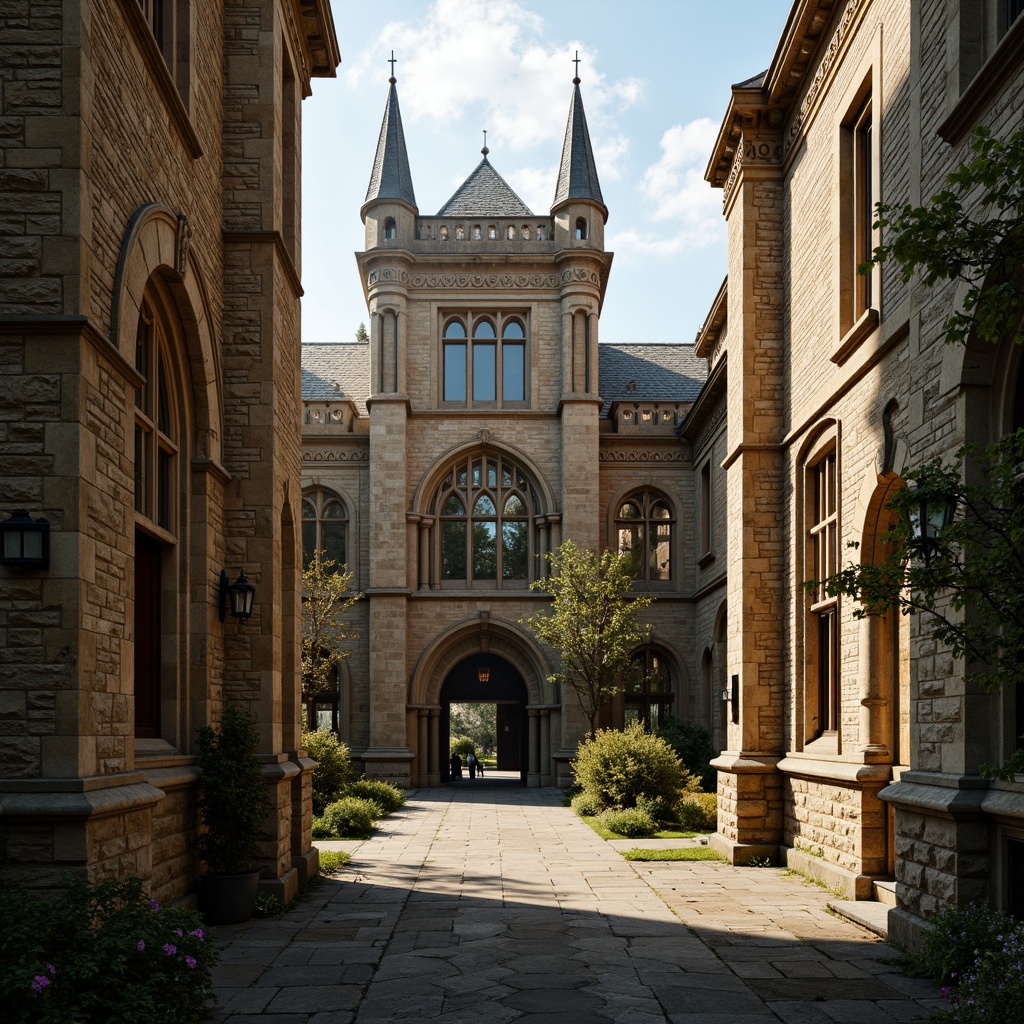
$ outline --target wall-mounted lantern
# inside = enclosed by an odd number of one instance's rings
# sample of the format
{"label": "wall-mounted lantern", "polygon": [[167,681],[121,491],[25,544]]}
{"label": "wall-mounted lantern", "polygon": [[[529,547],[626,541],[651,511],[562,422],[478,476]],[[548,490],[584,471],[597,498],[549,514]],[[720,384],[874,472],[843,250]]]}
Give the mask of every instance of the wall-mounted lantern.
{"label": "wall-mounted lantern", "polygon": [[220,576],[219,615],[220,621],[224,621],[229,610],[232,616],[241,621],[248,619],[252,614],[255,591],[255,587],[249,582],[245,574],[241,572],[235,582],[229,584],[227,572],[222,570]]}
{"label": "wall-mounted lantern", "polygon": [[956,500],[952,495],[932,494],[922,494],[917,502],[909,511],[911,537],[910,544],[913,549],[920,552],[927,567],[930,563],[931,558],[938,550],[940,536],[953,520],[956,507]]}
{"label": "wall-mounted lantern", "polygon": [[481,683],[488,683],[490,678],[490,668],[483,666],[478,668],[477,675],[478,681]]}
{"label": "wall-mounted lantern", "polygon": [[50,524],[46,518],[31,519],[26,509],[11,511],[9,518],[0,524],[0,564],[14,568],[31,569],[48,569],[50,550]]}

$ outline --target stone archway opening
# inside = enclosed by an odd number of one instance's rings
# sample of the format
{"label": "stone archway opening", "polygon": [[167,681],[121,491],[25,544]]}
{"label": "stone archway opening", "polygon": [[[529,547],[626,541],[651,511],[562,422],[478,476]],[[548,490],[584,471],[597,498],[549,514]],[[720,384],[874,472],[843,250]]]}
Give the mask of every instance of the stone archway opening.
{"label": "stone archway opening", "polygon": [[[519,671],[506,659],[492,653],[478,653],[463,659],[450,670],[441,687],[440,698],[439,749],[447,753],[450,743],[450,712],[452,704],[469,703],[493,703],[496,708],[496,733],[497,771],[503,775],[486,777],[488,782],[509,782],[509,773],[515,773],[513,780],[517,784],[526,784],[529,759],[528,689]],[[449,763],[442,758],[441,783],[451,782]]]}

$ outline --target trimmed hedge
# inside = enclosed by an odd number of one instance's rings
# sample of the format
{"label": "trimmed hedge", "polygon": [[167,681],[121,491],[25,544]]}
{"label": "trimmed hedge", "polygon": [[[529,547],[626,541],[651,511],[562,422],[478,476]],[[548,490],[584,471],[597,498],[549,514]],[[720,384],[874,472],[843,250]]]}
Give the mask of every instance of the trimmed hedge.
{"label": "trimmed hedge", "polygon": [[381,816],[387,815],[399,809],[406,801],[405,793],[400,789],[392,784],[382,780],[368,780],[364,779],[353,783],[348,789],[345,795],[371,801],[381,809]]}
{"label": "trimmed hedge", "polygon": [[601,822],[610,831],[626,837],[633,838],[647,837],[653,835],[658,829],[657,822],[646,812],[633,807],[623,809],[611,809],[604,812],[601,816]]}

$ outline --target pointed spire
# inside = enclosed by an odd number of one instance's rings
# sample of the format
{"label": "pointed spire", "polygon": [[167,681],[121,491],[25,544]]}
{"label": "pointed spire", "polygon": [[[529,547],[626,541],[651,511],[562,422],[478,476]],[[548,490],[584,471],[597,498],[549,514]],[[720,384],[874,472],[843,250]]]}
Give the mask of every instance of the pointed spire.
{"label": "pointed spire", "polygon": [[607,215],[599,182],[579,85],[580,80],[578,74],[573,80],[574,89],[566,129],[556,191],[551,212],[564,203],[575,200],[585,200],[599,204]]}
{"label": "pointed spire", "polygon": [[384,114],[371,176],[364,205],[377,200],[399,200],[417,209],[405,141],[396,88],[396,80],[393,74],[389,79],[390,89]]}

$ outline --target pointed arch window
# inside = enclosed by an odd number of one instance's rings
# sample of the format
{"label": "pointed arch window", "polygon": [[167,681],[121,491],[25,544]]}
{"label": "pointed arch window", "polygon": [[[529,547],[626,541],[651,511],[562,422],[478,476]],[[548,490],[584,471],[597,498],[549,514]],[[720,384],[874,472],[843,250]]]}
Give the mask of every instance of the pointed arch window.
{"label": "pointed arch window", "polygon": [[474,586],[488,588],[524,588],[537,574],[540,551],[537,520],[540,513],[539,498],[526,473],[515,463],[502,455],[478,453],[460,460],[445,475],[432,503],[438,526],[437,535],[438,578],[443,586]]}
{"label": "pointed arch window", "polygon": [[317,551],[322,551],[325,558],[333,560],[340,566],[347,565],[348,561],[347,545],[349,522],[348,508],[341,498],[325,490],[317,490],[304,495],[302,503],[302,541],[304,566],[308,567]]}
{"label": "pointed arch window", "polygon": [[624,716],[624,726],[639,721],[647,730],[654,730],[665,724],[672,715],[675,704],[675,697],[671,669],[667,657],[654,647],[645,647],[636,653],[632,660],[632,669],[626,680],[623,698]]}
{"label": "pointed arch window", "polygon": [[618,507],[615,524],[616,536],[616,548],[619,554],[630,556],[632,563],[632,577],[638,584],[647,585],[670,582],[673,578],[673,569],[675,518],[672,508],[666,498],[654,491],[645,489],[629,495]]}

